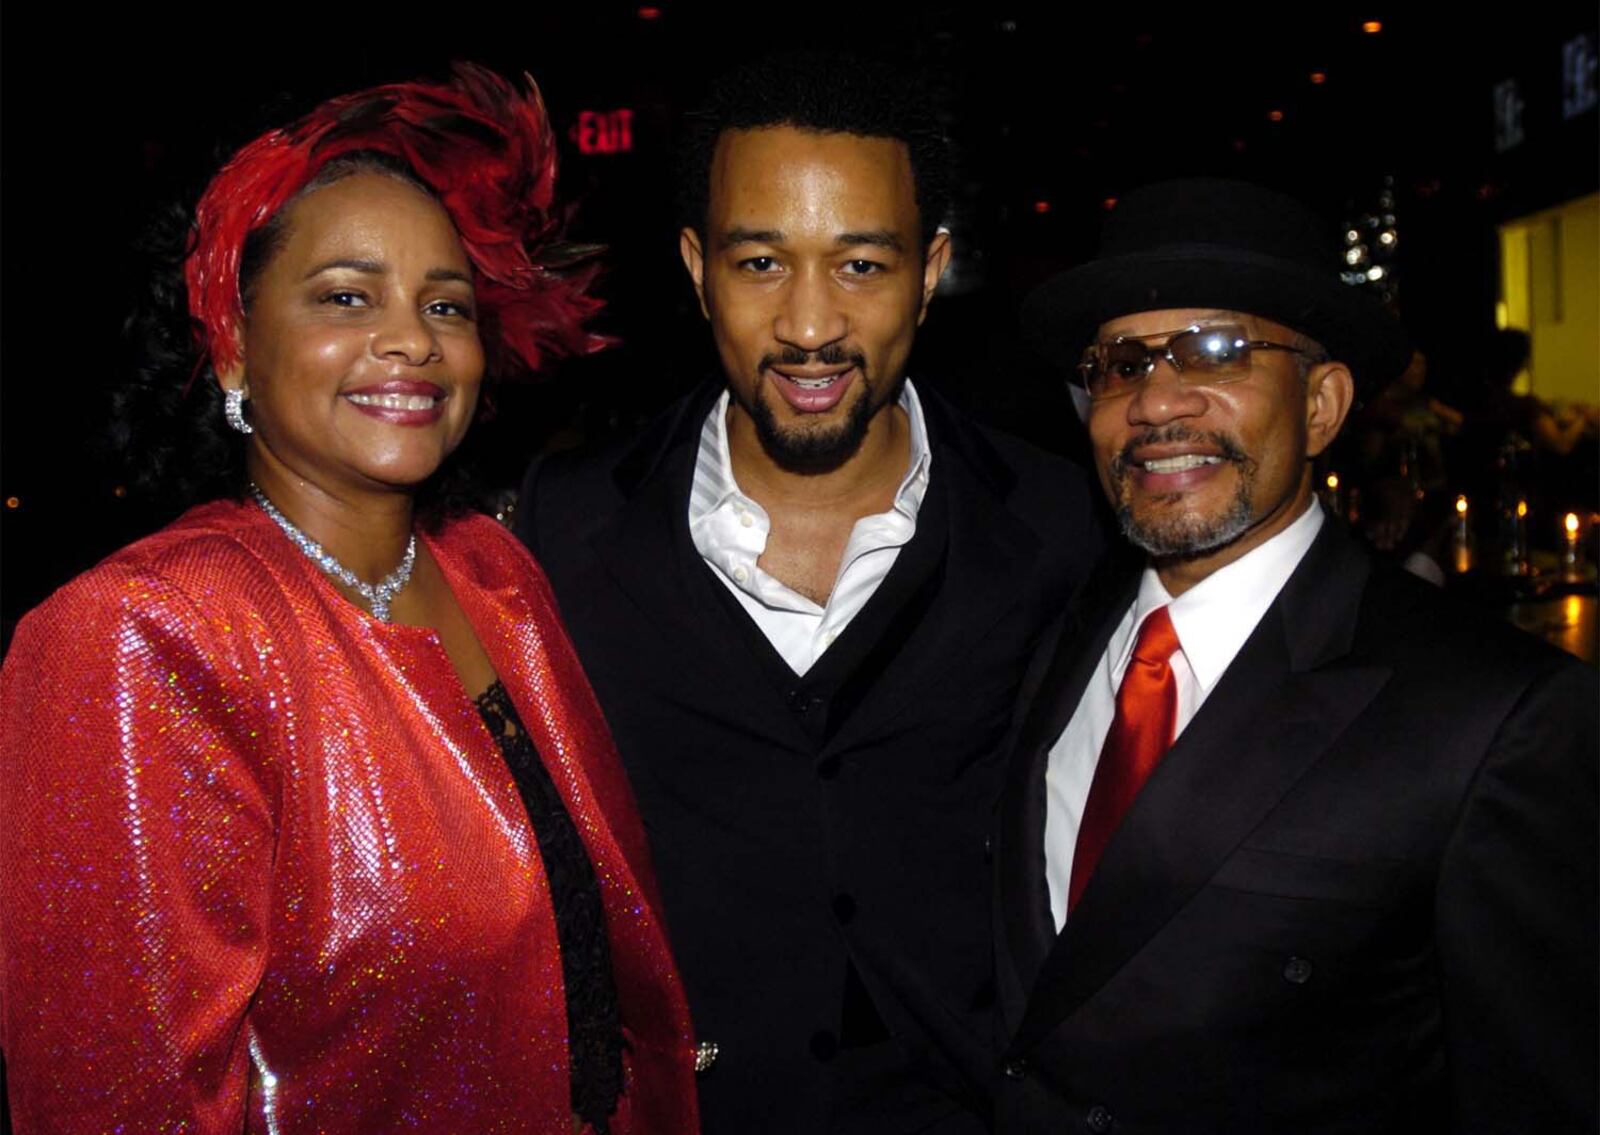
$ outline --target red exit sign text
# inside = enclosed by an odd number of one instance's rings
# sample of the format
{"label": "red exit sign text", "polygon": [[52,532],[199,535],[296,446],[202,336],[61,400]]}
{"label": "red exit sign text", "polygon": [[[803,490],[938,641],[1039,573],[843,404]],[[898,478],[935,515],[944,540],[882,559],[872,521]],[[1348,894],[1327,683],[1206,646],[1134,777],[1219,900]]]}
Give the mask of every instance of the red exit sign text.
{"label": "red exit sign text", "polygon": [[631,124],[634,112],[627,107],[609,111],[581,111],[572,129],[572,136],[580,152],[586,155],[623,153],[632,151]]}

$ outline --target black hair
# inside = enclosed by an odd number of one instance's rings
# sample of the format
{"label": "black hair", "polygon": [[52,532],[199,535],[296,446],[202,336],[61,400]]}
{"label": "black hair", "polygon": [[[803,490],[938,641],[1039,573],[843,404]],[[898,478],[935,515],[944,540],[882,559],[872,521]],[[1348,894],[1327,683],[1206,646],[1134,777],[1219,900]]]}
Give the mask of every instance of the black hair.
{"label": "black hair", "polygon": [[[145,286],[124,328],[130,377],[111,394],[110,448],[123,465],[125,481],[137,497],[176,510],[217,498],[242,499],[247,487],[246,438],[225,424],[222,392],[210,360],[204,358],[188,307],[183,266],[192,241],[193,223],[190,210],[171,204],[157,215],[135,247],[148,266]],[[265,224],[249,232],[241,252],[239,288],[247,313],[261,274],[286,240],[286,215],[291,205],[311,192],[359,173],[375,173],[400,179],[436,199],[436,194],[403,160],[377,151],[356,151],[330,161]],[[417,519],[429,529],[476,506],[479,486],[473,475],[469,436],[416,494]]]}
{"label": "black hair", "polygon": [[718,140],[725,131],[787,126],[803,130],[899,140],[908,148],[924,248],[947,217],[951,196],[950,146],[922,82],[889,61],[829,52],[805,51],[770,56],[744,64],[718,79],[704,105],[688,117],[679,162],[679,223],[703,234],[709,202],[710,169]]}

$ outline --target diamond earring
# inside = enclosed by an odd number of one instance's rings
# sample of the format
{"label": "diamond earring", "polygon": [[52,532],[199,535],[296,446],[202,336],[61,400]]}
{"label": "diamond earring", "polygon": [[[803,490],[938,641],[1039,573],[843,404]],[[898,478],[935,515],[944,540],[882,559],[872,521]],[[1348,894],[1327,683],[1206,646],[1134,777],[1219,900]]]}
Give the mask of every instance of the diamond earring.
{"label": "diamond earring", "polygon": [[245,420],[243,412],[243,404],[246,399],[241,389],[224,389],[224,409],[225,417],[229,426],[238,432],[247,435],[254,432],[253,427]]}

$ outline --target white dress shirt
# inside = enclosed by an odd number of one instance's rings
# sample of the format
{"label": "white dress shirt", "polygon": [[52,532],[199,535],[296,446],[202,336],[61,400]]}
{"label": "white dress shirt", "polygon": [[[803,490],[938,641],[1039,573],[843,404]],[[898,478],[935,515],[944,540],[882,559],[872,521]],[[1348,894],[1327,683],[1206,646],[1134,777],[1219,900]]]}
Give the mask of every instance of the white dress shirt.
{"label": "white dress shirt", "polygon": [[732,472],[726,424],[729,395],[725,392],[710,411],[702,430],[687,517],[694,546],[796,674],[804,675],[865,605],[888,573],[903,546],[914,536],[918,511],[928,489],[931,459],[925,422],[916,392],[909,380],[904,383],[899,403],[907,416],[910,435],[909,465],[889,511],[859,518],[852,529],[826,606],[820,606],[764,571],[758,564],[770,531],[770,521],[763,508],[739,489]]}
{"label": "white dress shirt", "polygon": [[1114,717],[1117,690],[1131,657],[1138,628],[1149,613],[1166,604],[1181,647],[1170,660],[1177,686],[1177,714],[1174,739],[1186,728],[1310,547],[1324,520],[1315,500],[1292,524],[1232,563],[1223,566],[1174,599],[1167,592],[1153,567],[1145,568],[1136,599],[1116,627],[1068,725],[1050,751],[1046,773],[1047,808],[1045,830],[1046,876],[1052,913],[1058,931],[1064,924],[1073,857],[1078,831],[1100,753]]}

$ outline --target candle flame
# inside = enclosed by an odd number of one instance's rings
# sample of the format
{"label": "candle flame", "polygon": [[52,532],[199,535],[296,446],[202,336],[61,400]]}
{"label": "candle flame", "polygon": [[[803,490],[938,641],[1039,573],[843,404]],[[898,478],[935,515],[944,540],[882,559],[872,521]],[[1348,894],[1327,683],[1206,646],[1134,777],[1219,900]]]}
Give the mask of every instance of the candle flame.
{"label": "candle flame", "polygon": [[1458,495],[1455,502],[1455,511],[1460,515],[1465,515],[1468,511],[1468,498],[1464,495]]}
{"label": "candle flame", "polygon": [[1326,484],[1329,490],[1337,490],[1340,484],[1338,473],[1329,473],[1326,478]]}
{"label": "candle flame", "polygon": [[1528,510],[1528,506],[1526,500],[1518,500],[1516,508],[1516,515],[1520,518],[1526,517]]}
{"label": "candle flame", "polygon": [[1565,530],[1569,536],[1575,536],[1579,527],[1579,519],[1577,515],[1569,512],[1565,516],[1563,521]]}

